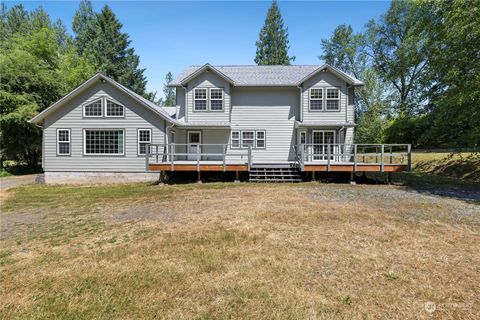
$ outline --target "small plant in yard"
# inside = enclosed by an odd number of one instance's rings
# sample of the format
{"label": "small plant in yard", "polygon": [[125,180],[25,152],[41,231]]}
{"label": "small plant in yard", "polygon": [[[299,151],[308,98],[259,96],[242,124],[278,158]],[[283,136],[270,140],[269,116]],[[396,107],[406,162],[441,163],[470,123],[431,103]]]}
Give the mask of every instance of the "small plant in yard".
{"label": "small plant in yard", "polygon": [[338,297],[339,301],[343,303],[343,304],[350,305],[352,304],[352,300],[350,296],[344,296],[342,295]]}
{"label": "small plant in yard", "polygon": [[398,275],[391,271],[387,273],[384,273],[384,277],[388,280],[394,280],[398,279]]}

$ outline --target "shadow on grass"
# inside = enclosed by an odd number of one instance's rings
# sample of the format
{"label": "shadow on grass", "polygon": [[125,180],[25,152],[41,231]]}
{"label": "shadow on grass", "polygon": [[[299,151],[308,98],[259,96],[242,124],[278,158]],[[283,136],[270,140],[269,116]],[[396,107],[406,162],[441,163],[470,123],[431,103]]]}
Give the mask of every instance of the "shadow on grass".
{"label": "shadow on grass", "polygon": [[[392,173],[392,183],[403,186],[408,190],[414,191],[420,193],[428,194],[443,197],[451,198],[468,202],[480,205],[480,184],[472,182],[467,182],[457,179],[430,174],[422,173]],[[386,183],[386,174],[369,174],[367,178]]]}

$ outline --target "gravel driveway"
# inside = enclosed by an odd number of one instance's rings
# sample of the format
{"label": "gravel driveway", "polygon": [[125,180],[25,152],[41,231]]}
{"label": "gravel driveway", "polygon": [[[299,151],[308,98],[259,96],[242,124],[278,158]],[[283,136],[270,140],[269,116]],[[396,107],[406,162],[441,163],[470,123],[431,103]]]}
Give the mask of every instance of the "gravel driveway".
{"label": "gravel driveway", "polygon": [[10,177],[1,178],[0,181],[0,190],[4,190],[26,184],[31,184],[35,183],[35,180],[38,175],[39,174],[29,174],[31,175],[26,175]]}

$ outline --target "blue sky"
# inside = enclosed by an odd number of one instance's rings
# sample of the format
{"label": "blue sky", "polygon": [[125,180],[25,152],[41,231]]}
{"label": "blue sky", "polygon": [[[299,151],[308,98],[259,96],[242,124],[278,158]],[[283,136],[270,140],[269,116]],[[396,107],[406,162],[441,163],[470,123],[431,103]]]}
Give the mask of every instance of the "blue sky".
{"label": "blue sky", "polygon": [[[271,1],[254,1],[232,2],[214,1],[206,2],[196,1],[192,2],[154,1],[93,1],[94,11],[99,11],[106,3],[110,6],[123,24],[123,31],[128,33],[136,52],[140,57],[141,68],[145,68],[148,81],[147,89],[151,91],[158,91],[158,96],[162,96],[162,88],[165,76],[168,71],[176,75],[189,65],[200,65],[208,62],[212,64],[254,64],[255,44]],[[316,2],[290,1],[278,1],[286,25],[289,30],[290,54],[296,56],[295,64],[320,64],[318,56],[321,52],[320,39],[329,37],[337,25],[344,23],[351,24],[355,31],[361,30],[370,18],[377,18],[386,11],[389,5],[389,1],[320,1]],[[54,20],[61,19],[70,31],[74,13],[78,6],[79,1],[6,1],[8,7],[21,2],[27,9],[32,10],[41,4]]]}

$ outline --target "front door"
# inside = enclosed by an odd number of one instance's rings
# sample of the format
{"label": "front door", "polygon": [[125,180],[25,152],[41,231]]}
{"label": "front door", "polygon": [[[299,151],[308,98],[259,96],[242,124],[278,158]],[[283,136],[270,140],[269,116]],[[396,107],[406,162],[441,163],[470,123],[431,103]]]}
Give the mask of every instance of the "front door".
{"label": "front door", "polygon": [[197,160],[197,153],[201,153],[201,132],[199,131],[189,131],[188,134],[188,153],[187,160]]}
{"label": "front door", "polygon": [[[328,159],[329,148],[330,150],[330,154],[334,154],[335,146],[334,147],[335,139],[335,130],[312,130],[313,154],[313,160],[318,161],[323,161]],[[330,155],[330,160],[334,159],[334,155]]]}

